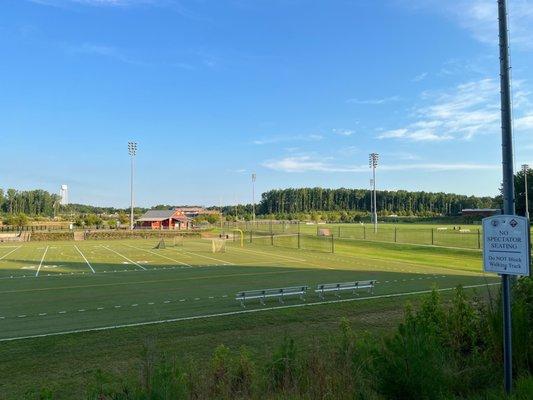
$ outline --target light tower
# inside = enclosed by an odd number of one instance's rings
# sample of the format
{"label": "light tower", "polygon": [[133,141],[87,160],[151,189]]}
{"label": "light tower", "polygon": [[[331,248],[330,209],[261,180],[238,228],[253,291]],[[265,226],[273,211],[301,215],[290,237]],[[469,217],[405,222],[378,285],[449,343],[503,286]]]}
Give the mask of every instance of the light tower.
{"label": "light tower", "polygon": [[529,165],[523,163],[522,167],[524,174],[524,181],[525,201],[525,216],[529,221],[529,213],[528,194],[528,187],[527,178],[529,169]]}
{"label": "light tower", "polygon": [[136,155],[137,151],[137,142],[133,142],[129,141],[128,144],[128,150],[131,160],[131,167],[130,190],[130,229],[133,230],[134,226],[134,159]]}
{"label": "light tower", "polygon": [[379,153],[370,153],[369,156],[369,167],[372,168],[372,186],[373,191],[372,196],[372,201],[373,205],[372,216],[374,228],[374,233],[377,233],[377,213],[376,190],[376,170],[378,163],[379,157]]}
{"label": "light tower", "polygon": [[252,225],[254,228],[255,224],[255,189],[256,173],[252,173],[251,177],[252,183]]}

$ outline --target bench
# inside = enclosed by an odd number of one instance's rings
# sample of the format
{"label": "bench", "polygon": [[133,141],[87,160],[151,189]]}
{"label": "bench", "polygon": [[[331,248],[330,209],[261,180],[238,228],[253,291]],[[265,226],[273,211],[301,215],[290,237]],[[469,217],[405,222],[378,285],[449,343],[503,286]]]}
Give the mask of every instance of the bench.
{"label": "bench", "polygon": [[374,286],[376,282],[375,280],[363,280],[365,281],[360,281],[337,283],[319,284],[314,292],[319,294],[320,298],[324,298],[325,292],[329,292],[333,291],[336,292],[337,297],[340,297],[339,292],[346,290],[351,290],[355,295],[355,291],[361,289],[368,289],[371,294],[373,293]]}
{"label": "bench", "polygon": [[284,299],[284,298],[290,296],[298,296],[305,301],[304,296],[309,288],[307,285],[303,285],[301,286],[287,287],[283,288],[265,289],[254,290],[246,291],[242,291],[236,294],[235,300],[240,301],[241,306],[245,307],[246,300],[259,299],[260,303],[264,306],[266,298],[277,297],[282,304]]}

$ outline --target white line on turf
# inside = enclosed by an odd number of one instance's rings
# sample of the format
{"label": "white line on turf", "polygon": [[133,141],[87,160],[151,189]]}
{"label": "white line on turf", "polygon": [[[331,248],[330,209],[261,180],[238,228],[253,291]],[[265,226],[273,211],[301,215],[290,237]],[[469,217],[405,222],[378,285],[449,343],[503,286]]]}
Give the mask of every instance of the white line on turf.
{"label": "white line on turf", "polygon": [[255,253],[265,255],[270,257],[274,257],[283,258],[294,261],[303,262],[308,262],[307,260],[293,257],[289,256],[281,255],[274,253],[269,253],[256,250],[247,249],[238,247],[232,247],[232,249],[240,250],[241,251]]}
{"label": "white line on turf", "polygon": [[43,254],[35,276],[38,277],[39,273],[41,268],[47,252],[49,248],[49,246],[47,246]]}
{"label": "white line on turf", "polygon": [[[126,324],[121,324],[92,328],[64,331],[42,334],[5,338],[1,338],[0,342],[63,335],[79,333],[105,331],[114,329],[143,326],[186,321],[231,316],[235,315],[250,314],[285,309],[298,308],[339,303],[343,303],[368,300],[400,297],[431,293],[433,289],[428,290],[416,291],[409,292],[388,294],[364,297],[360,297],[336,300],[325,301],[321,301],[310,303],[300,303],[296,304],[262,308],[234,311],[222,313],[201,315],[192,316],[169,319]],[[499,285],[500,283],[489,283],[485,284],[469,285],[462,287],[466,289]],[[455,290],[454,287],[447,288],[435,289],[436,291],[441,292]]]}
{"label": "white line on turf", "polygon": [[158,253],[154,252],[150,250],[145,249],[129,245],[125,245],[131,248],[147,252],[158,256],[177,263],[183,265],[190,267],[192,267],[192,266],[188,264],[171,258]]}
{"label": "white line on turf", "polygon": [[[146,268],[139,264],[135,262],[123,255],[116,251],[112,249],[107,246],[101,246],[104,248],[118,255],[128,261],[139,267],[144,270],[146,270]],[[115,271],[116,273],[116,270]]]}
{"label": "white line on turf", "polygon": [[23,246],[19,246],[17,247],[13,250],[12,250],[9,252],[0,257],[0,261],[1,260],[3,259],[17,250]]}
{"label": "white line on turf", "polygon": [[232,265],[232,263],[219,259],[203,255],[192,252],[182,250],[181,252],[184,253],[199,257],[200,257],[214,261],[216,261],[226,265]]}
{"label": "white line on turf", "polygon": [[74,245],[74,246],[76,249],[80,254],[83,258],[93,273],[95,273],[95,271],[87,259],[78,247],[79,246]]}

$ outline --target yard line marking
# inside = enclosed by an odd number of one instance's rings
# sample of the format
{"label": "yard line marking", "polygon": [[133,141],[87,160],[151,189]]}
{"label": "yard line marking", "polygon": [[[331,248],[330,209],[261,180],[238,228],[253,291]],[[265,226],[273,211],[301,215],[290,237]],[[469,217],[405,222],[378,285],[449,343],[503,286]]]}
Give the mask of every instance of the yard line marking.
{"label": "yard line marking", "polygon": [[296,269],[294,270],[287,270],[263,272],[245,273],[227,274],[203,276],[199,276],[187,278],[156,279],[152,280],[136,281],[128,282],[106,283],[100,284],[78,285],[67,286],[38,288],[14,290],[0,291],[0,294],[17,293],[40,291],[59,290],[79,289],[83,288],[98,287],[117,286],[137,284],[159,283],[164,282],[174,282],[178,281],[180,282],[194,280],[214,279],[225,278],[230,278],[238,276],[251,276],[274,275],[282,274],[301,273],[301,271]]}
{"label": "yard line marking", "polygon": [[104,248],[118,255],[128,261],[139,267],[144,270],[147,270],[143,266],[131,260],[125,256],[112,249],[107,246],[101,246]]}
{"label": "yard line marking", "polygon": [[25,315],[18,315],[18,318],[24,318],[27,316]]}
{"label": "yard line marking", "polygon": [[65,311],[60,311],[57,313],[61,314],[65,314],[67,312]]}
{"label": "yard line marking", "polygon": [[73,245],[83,258],[93,273],[95,273],[95,271],[87,259],[78,247],[77,245]]}
{"label": "yard line marking", "polygon": [[13,250],[12,250],[1,257],[0,256],[0,260],[4,259],[6,257],[17,250],[23,246],[21,245],[17,247]]}
{"label": "yard line marking", "polygon": [[[349,302],[388,298],[393,298],[431,293],[435,290],[439,292],[451,291],[457,289],[454,287],[448,287],[450,288],[433,289],[418,291],[388,294],[363,297],[357,297],[346,299],[312,302],[314,303],[303,303],[270,307],[252,309],[213,314],[197,315],[170,319],[149,321],[136,323],[122,324],[92,328],[53,332],[51,333],[5,338],[1,338],[0,342],[55,336],[91,332],[107,331],[113,329],[135,327],[187,321],[203,319],[207,319],[230,316],[275,311],[281,309],[285,309],[298,308]],[[463,286],[464,289],[493,286],[502,284],[498,282],[496,283],[489,283]]]}
{"label": "yard line marking", "polygon": [[39,273],[40,270],[44,260],[49,247],[50,246],[47,246],[44,252],[39,265],[35,276],[38,277]]}
{"label": "yard line marking", "polygon": [[192,267],[192,266],[188,264],[171,258],[149,250],[129,245],[125,245],[134,249],[135,249],[147,252],[158,256],[177,263],[183,265],[190,267]]}
{"label": "yard line marking", "polygon": [[98,307],[97,310],[102,310],[105,308],[103,307]]}
{"label": "yard line marking", "polygon": [[254,250],[246,249],[238,247],[232,247],[232,249],[234,249],[242,251],[255,253],[269,256],[270,257],[274,257],[283,258],[294,261],[303,262],[308,262],[304,259],[301,259],[293,257],[283,255],[267,253],[265,252]]}
{"label": "yard line marking", "polygon": [[37,315],[41,316],[45,316],[48,314],[46,313],[40,313]]}
{"label": "yard line marking", "polygon": [[[196,256],[215,261],[220,262],[226,265],[234,265],[230,262],[229,262],[219,259],[203,255],[192,252],[182,250],[181,253],[184,253]],[[177,249],[176,251],[178,251]]]}

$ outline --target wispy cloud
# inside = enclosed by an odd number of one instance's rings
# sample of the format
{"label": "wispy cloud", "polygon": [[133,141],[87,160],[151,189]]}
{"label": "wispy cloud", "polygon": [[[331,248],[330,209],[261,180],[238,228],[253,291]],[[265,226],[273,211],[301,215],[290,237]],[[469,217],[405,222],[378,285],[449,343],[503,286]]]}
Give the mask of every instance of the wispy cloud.
{"label": "wispy cloud", "polygon": [[398,96],[392,96],[388,97],[369,99],[363,99],[351,98],[346,100],[347,103],[357,104],[364,105],[380,105],[393,102],[399,101],[402,99]]}
{"label": "wispy cloud", "polygon": [[381,139],[392,138],[416,141],[442,141],[454,139],[461,139],[468,140],[479,134],[488,134],[496,132],[499,128],[500,113],[499,98],[499,84],[490,78],[461,84],[446,92],[422,92],[422,100],[430,104],[415,108],[412,117],[413,121],[405,126],[382,132],[377,136]]}
{"label": "wispy cloud", "polygon": [[414,82],[419,82],[427,78],[428,75],[427,71],[416,76],[411,80]]}
{"label": "wispy cloud", "polygon": [[66,51],[72,53],[92,55],[100,56],[109,58],[117,60],[126,63],[131,64],[142,65],[146,65],[146,63],[132,58],[123,53],[122,51],[115,47],[106,45],[87,43],[76,45],[70,45],[66,46]]}
{"label": "wispy cloud", "polygon": [[281,143],[288,142],[308,142],[319,141],[323,139],[323,136],[320,134],[309,134],[305,135],[298,135],[276,136],[266,137],[259,139],[254,140],[252,144],[259,145],[264,145]]}
{"label": "wispy cloud", "polygon": [[[498,40],[498,15],[497,2],[488,0],[458,0],[454,1],[430,0],[398,0],[403,4],[409,7],[413,7],[443,14],[453,19],[463,28],[470,32],[475,39],[484,43],[492,44],[496,44]],[[533,24],[533,0],[515,0],[509,2],[509,22],[511,34],[511,43],[518,46],[523,49],[533,49],[533,31],[531,27]]]}
{"label": "wispy cloud", "polygon": [[[279,159],[273,159],[265,161],[262,165],[266,168],[277,171],[289,173],[322,172],[353,173],[368,172],[369,169],[367,165],[338,165],[317,157],[302,156],[296,157],[286,157]],[[478,170],[493,170],[501,167],[496,164],[458,163],[410,163],[408,164],[382,165],[378,168],[383,171],[405,171],[409,170],[440,171],[455,171]]]}
{"label": "wispy cloud", "polygon": [[59,7],[71,5],[81,5],[99,7],[104,7],[131,6],[138,5],[155,4],[162,1],[154,0],[28,0],[31,2],[43,5],[54,6]]}
{"label": "wispy cloud", "polygon": [[346,129],[333,129],[332,132],[338,135],[343,136],[349,137],[347,136],[352,136],[355,132],[354,130]]}

